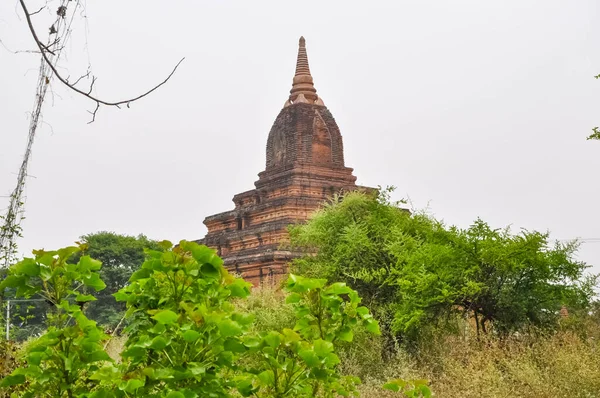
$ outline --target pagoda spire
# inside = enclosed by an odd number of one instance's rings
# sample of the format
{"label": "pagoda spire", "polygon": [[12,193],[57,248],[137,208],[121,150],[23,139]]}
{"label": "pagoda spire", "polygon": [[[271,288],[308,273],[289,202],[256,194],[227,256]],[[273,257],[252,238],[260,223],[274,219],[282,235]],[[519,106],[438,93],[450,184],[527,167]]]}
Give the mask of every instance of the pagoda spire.
{"label": "pagoda spire", "polygon": [[289,99],[286,103],[286,106],[297,103],[307,103],[311,104],[324,105],[322,101],[316,93],[316,91],[310,71],[306,49],[305,38],[300,36],[295,75],[293,79],[293,84],[290,93]]}

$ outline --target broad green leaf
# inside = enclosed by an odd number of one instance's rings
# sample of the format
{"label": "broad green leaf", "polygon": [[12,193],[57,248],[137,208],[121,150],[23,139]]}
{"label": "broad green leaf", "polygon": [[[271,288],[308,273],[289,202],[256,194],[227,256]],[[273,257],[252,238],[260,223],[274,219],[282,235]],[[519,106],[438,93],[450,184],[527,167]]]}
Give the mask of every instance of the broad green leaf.
{"label": "broad green leaf", "polygon": [[334,283],[325,289],[325,293],[328,294],[334,294],[339,295],[344,294],[348,294],[352,292],[352,289],[349,287],[344,283],[341,283],[337,282],[339,283]]}
{"label": "broad green leaf", "polygon": [[234,321],[227,319],[225,319],[218,324],[219,331],[220,331],[222,336],[226,337],[238,335],[242,332],[242,329],[238,323]]}
{"label": "broad green leaf", "polygon": [[241,342],[235,339],[227,338],[224,343],[224,348],[226,351],[230,351],[236,353],[242,353],[246,352],[246,348],[245,347]]}
{"label": "broad green leaf", "polygon": [[302,300],[302,296],[300,294],[296,293],[290,293],[286,298],[285,302],[288,304],[297,303],[301,301]]}
{"label": "broad green leaf", "polygon": [[91,295],[78,294],[75,299],[75,301],[80,302],[84,302],[95,301],[97,300],[96,297],[95,297]]}
{"label": "broad green leaf", "polygon": [[130,278],[128,282],[134,282],[141,279],[145,279],[149,277],[152,273],[152,270],[145,268],[141,268],[133,273]]}
{"label": "broad green leaf", "polygon": [[354,334],[350,327],[346,326],[345,325],[338,333],[338,338],[343,341],[352,342],[353,340]]}
{"label": "broad green leaf", "polygon": [[10,375],[3,378],[0,382],[0,387],[9,387],[14,385],[23,384],[26,380],[25,376],[20,374],[16,374],[18,375]]}
{"label": "broad green leaf", "polygon": [[25,258],[20,262],[13,266],[13,272],[17,274],[23,274],[31,277],[38,276],[40,271],[40,265],[34,260],[30,258]]}
{"label": "broad green leaf", "polygon": [[10,275],[4,279],[0,284],[0,290],[4,290],[6,288],[16,288],[25,283],[24,278],[13,275]]}
{"label": "broad green leaf", "polygon": [[305,350],[301,350],[298,354],[304,361],[309,367],[315,367],[320,365],[320,360],[316,353],[313,350],[309,349],[303,349]]}
{"label": "broad green leaf", "polygon": [[188,330],[183,333],[183,337],[185,341],[191,343],[191,342],[195,342],[200,336],[201,334],[198,332],[194,330]]}
{"label": "broad green leaf", "polygon": [[321,358],[322,358],[326,357],[329,353],[333,352],[333,345],[331,342],[320,339],[319,339],[314,342],[314,352]]}
{"label": "broad green leaf", "polygon": [[132,393],[139,388],[144,386],[145,384],[144,380],[136,379],[131,379],[126,382],[119,385],[119,389],[123,390],[129,393]]}
{"label": "broad green leaf", "polygon": [[83,278],[83,282],[86,286],[91,287],[97,291],[103,290],[106,286],[106,284],[101,280],[100,276],[96,273],[92,273],[90,276],[86,277]]}
{"label": "broad green leaf", "polygon": [[258,378],[263,384],[267,386],[271,386],[275,384],[275,379],[273,371],[269,370],[266,370],[258,374]]}
{"label": "broad green leaf", "polygon": [[264,338],[265,342],[271,347],[273,348],[277,348],[281,343],[281,336],[278,332],[272,331],[271,330]]}
{"label": "broad green leaf", "polygon": [[376,334],[374,335],[379,335],[381,334],[379,326],[377,321],[371,319],[367,321],[367,323],[365,329],[371,333]]}
{"label": "broad green leaf", "polygon": [[162,310],[152,316],[153,319],[162,324],[173,324],[177,322],[178,316],[176,313],[170,310]]}
{"label": "broad green leaf", "polygon": [[227,286],[229,290],[232,297],[236,297],[243,298],[247,297],[250,293],[250,288],[251,284],[237,277],[232,283]]}
{"label": "broad green leaf", "polygon": [[205,277],[212,278],[217,278],[221,275],[219,269],[212,264],[210,263],[204,263],[201,267],[200,269],[202,273]]}
{"label": "broad green leaf", "polygon": [[96,260],[91,258],[90,256],[86,255],[87,256],[82,256],[78,263],[78,265],[80,272],[82,272],[97,271],[101,269],[101,265],[102,265],[101,261]]}
{"label": "broad green leaf", "polygon": [[156,350],[161,350],[165,348],[168,344],[167,340],[161,336],[156,336],[152,341],[149,347],[150,348]]}

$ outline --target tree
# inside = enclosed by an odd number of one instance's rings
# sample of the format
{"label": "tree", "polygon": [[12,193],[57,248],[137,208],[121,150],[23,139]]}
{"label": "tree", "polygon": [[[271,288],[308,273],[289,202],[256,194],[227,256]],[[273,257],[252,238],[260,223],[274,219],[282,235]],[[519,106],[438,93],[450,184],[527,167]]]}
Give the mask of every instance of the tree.
{"label": "tree", "polygon": [[[143,235],[134,236],[120,235],[113,232],[104,231],[82,236],[81,240],[88,246],[83,253],[102,262],[103,266],[99,272],[102,279],[106,284],[106,288],[95,294],[97,301],[90,302],[87,314],[90,318],[96,320],[99,324],[113,328],[118,324],[125,310],[125,305],[116,301],[112,295],[126,286],[131,275],[141,266],[145,259],[144,249],[161,250],[157,243]],[[83,252],[77,252],[74,256],[73,261],[77,261]]]}
{"label": "tree", "polygon": [[548,326],[556,324],[561,305],[579,307],[586,306],[593,294],[594,279],[585,279],[584,272],[589,266],[574,259],[577,248],[576,242],[550,244],[548,233],[523,231],[513,235],[509,229],[493,229],[480,219],[467,229],[448,226],[423,213],[411,213],[398,207],[398,203],[390,203],[388,190],[376,197],[361,193],[350,193],[341,200],[337,199],[315,214],[307,224],[291,227],[291,244],[314,253],[294,261],[294,270],[301,274],[343,281],[358,291],[379,319],[389,338],[394,336],[413,339],[426,328],[445,323],[454,314],[473,316],[478,332],[488,333],[491,327],[499,333],[507,333],[529,325]]}

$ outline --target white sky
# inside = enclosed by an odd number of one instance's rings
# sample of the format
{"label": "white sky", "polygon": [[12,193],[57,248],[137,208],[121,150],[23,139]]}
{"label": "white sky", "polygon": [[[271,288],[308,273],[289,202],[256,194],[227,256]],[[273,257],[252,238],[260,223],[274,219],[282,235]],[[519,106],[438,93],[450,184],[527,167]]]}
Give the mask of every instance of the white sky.
{"label": "white sky", "polygon": [[[346,160],[362,185],[397,185],[397,198],[410,196],[415,207],[428,209],[448,223],[465,227],[478,216],[498,227],[511,224],[516,228],[550,230],[554,238],[600,238],[600,142],[585,141],[592,127],[600,124],[600,82],[592,78],[600,72],[600,4],[597,0],[391,1],[209,1],[105,0],[87,2],[88,25],[78,24],[63,66],[65,74],[76,76],[85,72],[89,55],[97,80],[97,94],[110,100],[133,96],[163,79],[182,56],[187,58],[171,81],[156,93],[124,110],[101,108],[95,124],[87,125],[93,104],[55,84],[55,97],[44,109],[44,124],[35,143],[28,184],[22,251],[67,246],[83,234],[104,230],[173,240],[202,238],[205,233],[203,217],[233,208],[232,195],[252,188],[258,172],[264,169],[266,140],[270,127],[290,92],[299,35],[306,36],[309,61],[317,90],[337,120],[344,138]],[[37,55],[11,53],[0,47],[0,196],[12,192],[25,144],[39,61]],[[10,50],[34,48],[23,18],[18,16],[16,0],[0,1],[0,38]],[[579,256],[600,271],[600,244],[584,243]],[[35,21],[43,38],[47,33],[49,16],[37,15]],[[39,0],[31,0],[30,9],[35,10]],[[0,208],[8,201],[0,198]]]}

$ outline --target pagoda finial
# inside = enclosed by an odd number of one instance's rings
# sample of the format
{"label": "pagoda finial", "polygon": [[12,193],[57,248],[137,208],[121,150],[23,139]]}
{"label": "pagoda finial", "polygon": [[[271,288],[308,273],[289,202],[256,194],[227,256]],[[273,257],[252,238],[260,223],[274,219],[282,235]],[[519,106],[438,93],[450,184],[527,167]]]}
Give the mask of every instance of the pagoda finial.
{"label": "pagoda finial", "polygon": [[[314,103],[323,104],[316,93],[310,71],[306,49],[306,43],[303,35],[299,40],[299,47],[295,75],[293,81],[293,85],[290,94],[289,100],[292,104],[298,102],[316,104]],[[300,102],[298,100],[300,96]]]}

